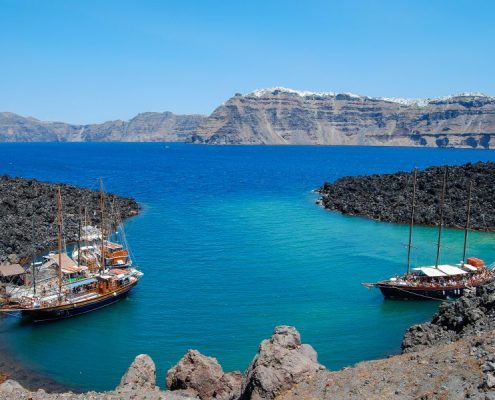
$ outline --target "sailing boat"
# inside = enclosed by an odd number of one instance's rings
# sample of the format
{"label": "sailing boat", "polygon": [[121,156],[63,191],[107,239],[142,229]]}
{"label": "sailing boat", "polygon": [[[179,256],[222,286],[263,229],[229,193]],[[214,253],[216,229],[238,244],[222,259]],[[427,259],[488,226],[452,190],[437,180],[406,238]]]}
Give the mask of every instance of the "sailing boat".
{"label": "sailing boat", "polygon": [[[114,303],[128,294],[131,289],[136,286],[143,274],[137,268],[132,266],[127,252],[122,245],[105,240],[104,229],[105,206],[104,195],[100,179],[101,219],[101,229],[97,231],[97,235],[93,235],[91,243],[84,249],[86,257],[82,257],[82,250],[79,239],[78,245],[79,253],[77,258],[79,262],[74,261],[62,248],[61,194],[59,187],[57,195],[57,203],[58,253],[49,253],[39,267],[35,267],[34,258],[32,271],[21,268],[16,270],[18,278],[9,282],[4,282],[4,291],[0,296],[4,300],[0,307],[0,312],[19,312],[35,321],[44,321],[65,318],[93,311]],[[115,258],[109,256],[109,248],[119,248],[121,252],[120,260],[127,260],[115,268],[112,262]],[[121,256],[125,253],[126,257]]]}
{"label": "sailing boat", "polygon": [[467,243],[470,220],[472,188],[472,181],[469,186],[467,212],[464,239],[463,258],[460,264],[455,265],[439,264],[440,256],[445,196],[447,180],[447,166],[444,171],[443,182],[440,202],[440,206],[436,261],[434,266],[424,266],[411,268],[411,254],[414,219],[417,173],[414,169],[413,178],[413,193],[412,198],[407,263],[407,273],[401,276],[394,277],[374,283],[364,283],[363,286],[379,288],[385,298],[389,299],[420,300],[441,300],[459,298],[466,290],[489,283],[495,280],[495,272],[486,266],[483,260],[473,257],[466,258]]}

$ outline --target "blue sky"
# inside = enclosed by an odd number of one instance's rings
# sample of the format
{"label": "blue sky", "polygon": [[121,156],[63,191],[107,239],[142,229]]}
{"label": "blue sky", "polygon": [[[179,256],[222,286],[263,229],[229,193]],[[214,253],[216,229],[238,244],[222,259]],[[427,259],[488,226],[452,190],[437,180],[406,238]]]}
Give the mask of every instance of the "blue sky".
{"label": "blue sky", "polygon": [[235,93],[246,93],[258,88],[280,86],[303,90],[328,91],[346,91],[374,96],[407,97],[433,97],[466,91],[479,91],[495,95],[495,1],[432,0],[396,1],[346,0],[337,1],[297,0],[203,1],[49,0],[0,0],[0,111],[10,111],[43,119],[80,123],[100,122],[113,119],[127,119],[142,111],[172,111],[178,113],[209,113]]}

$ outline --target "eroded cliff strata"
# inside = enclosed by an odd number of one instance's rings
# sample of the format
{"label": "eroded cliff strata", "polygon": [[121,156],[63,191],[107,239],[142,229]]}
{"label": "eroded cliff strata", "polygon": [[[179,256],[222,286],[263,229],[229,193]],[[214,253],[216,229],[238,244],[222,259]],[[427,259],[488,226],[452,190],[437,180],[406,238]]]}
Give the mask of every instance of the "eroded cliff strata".
{"label": "eroded cliff strata", "polygon": [[415,100],[361,96],[350,94],[302,92],[284,88],[275,88],[256,91],[245,95],[237,94],[215,110],[198,128],[191,140],[195,143],[222,144],[297,144],[320,145],[355,145],[445,147],[490,148],[495,132],[495,98],[477,93],[469,93],[428,100]]}

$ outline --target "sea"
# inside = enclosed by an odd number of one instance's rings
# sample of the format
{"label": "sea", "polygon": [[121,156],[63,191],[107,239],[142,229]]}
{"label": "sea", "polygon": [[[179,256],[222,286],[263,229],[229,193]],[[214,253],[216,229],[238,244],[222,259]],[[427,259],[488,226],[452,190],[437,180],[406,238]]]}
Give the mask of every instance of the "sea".
{"label": "sea", "polygon": [[[167,143],[1,143],[0,148],[0,173],[97,189],[100,176],[107,191],[135,198],[143,208],[141,214],[126,221],[125,226],[134,261],[145,275],[129,297],[112,306],[75,318],[44,324],[24,324],[16,315],[0,317],[0,349],[29,370],[77,390],[105,390],[114,388],[136,355],[148,353],[156,362],[158,384],[164,388],[166,371],[178,362],[188,349],[196,349],[206,355],[216,357],[226,371],[245,370],[254,356],[261,340],[268,338],[276,325],[295,325],[301,334],[302,341],[314,347],[322,364],[333,370],[398,353],[404,332],[411,325],[429,320],[438,308],[438,302],[385,301],[378,290],[365,288],[361,284],[403,273],[406,267],[408,226],[378,222],[328,211],[315,204],[318,196],[313,189],[347,175],[361,175],[407,171],[428,166],[494,160],[494,151],[418,148],[313,146],[210,146]],[[418,227],[414,230],[412,265],[432,264],[436,250],[436,228]],[[495,262],[495,235],[490,233],[471,233],[467,254]],[[441,263],[457,263],[462,257],[463,232],[448,229],[444,232]]]}

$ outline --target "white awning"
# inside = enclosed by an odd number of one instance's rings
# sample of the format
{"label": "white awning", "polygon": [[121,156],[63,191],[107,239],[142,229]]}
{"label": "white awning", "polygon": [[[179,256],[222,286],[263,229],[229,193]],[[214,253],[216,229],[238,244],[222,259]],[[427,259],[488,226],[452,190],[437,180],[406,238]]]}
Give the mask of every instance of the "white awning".
{"label": "white awning", "polygon": [[455,266],[449,265],[439,265],[438,268],[441,271],[450,276],[455,275],[460,275],[467,274],[467,271],[462,270],[462,269]]}
{"label": "white awning", "polygon": [[478,270],[479,269],[466,263],[462,264],[457,264],[458,267],[463,269],[466,270],[474,272]]}
{"label": "white awning", "polygon": [[423,273],[425,275],[429,277],[439,277],[446,276],[446,274],[438,269],[437,269],[433,267],[416,267],[418,268],[413,268],[414,271],[419,271]]}

